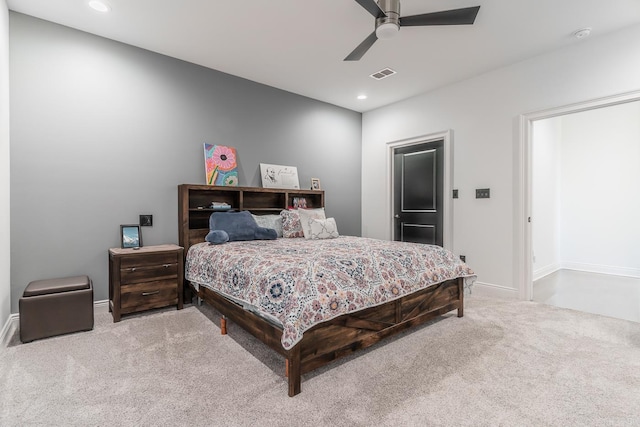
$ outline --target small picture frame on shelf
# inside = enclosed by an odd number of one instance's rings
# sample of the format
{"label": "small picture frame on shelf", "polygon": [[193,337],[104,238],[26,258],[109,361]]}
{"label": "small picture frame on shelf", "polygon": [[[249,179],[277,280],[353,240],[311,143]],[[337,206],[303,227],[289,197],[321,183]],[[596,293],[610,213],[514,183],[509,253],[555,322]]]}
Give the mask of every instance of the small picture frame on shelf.
{"label": "small picture frame on shelf", "polygon": [[136,224],[137,225],[120,225],[121,248],[133,248],[133,249],[142,247],[142,238],[140,230],[140,226]]}
{"label": "small picture frame on shelf", "polygon": [[311,190],[321,190],[321,186],[320,179],[318,178],[311,178]]}

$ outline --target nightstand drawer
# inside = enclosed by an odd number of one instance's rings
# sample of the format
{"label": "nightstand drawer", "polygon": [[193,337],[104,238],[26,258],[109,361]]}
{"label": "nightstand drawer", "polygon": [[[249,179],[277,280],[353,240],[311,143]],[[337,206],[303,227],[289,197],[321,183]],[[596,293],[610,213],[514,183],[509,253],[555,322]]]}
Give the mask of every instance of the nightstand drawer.
{"label": "nightstand drawer", "polygon": [[175,252],[163,252],[159,253],[148,253],[150,254],[139,253],[134,256],[127,256],[122,258],[120,266],[124,269],[136,267],[150,266],[168,264],[173,264],[177,263],[177,256]]}
{"label": "nightstand drawer", "polygon": [[121,308],[123,313],[138,311],[154,308],[162,307],[178,303],[178,292],[175,280],[165,280],[126,285],[121,286]]}
{"label": "nightstand drawer", "polygon": [[124,268],[120,270],[120,280],[122,285],[144,282],[151,280],[158,280],[176,278],[178,274],[178,268],[175,262],[175,255],[174,258],[174,263],[167,263],[159,265],[143,266],[137,266],[124,269]]}

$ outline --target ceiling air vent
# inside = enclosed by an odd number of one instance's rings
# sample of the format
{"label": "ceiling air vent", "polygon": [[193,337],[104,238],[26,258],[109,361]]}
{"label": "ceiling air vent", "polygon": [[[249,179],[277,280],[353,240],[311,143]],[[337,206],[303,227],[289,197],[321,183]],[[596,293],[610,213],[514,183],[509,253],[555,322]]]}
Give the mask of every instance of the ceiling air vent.
{"label": "ceiling air vent", "polygon": [[371,77],[377,80],[380,80],[395,74],[397,72],[389,68],[386,68],[381,70],[370,75],[370,77]]}

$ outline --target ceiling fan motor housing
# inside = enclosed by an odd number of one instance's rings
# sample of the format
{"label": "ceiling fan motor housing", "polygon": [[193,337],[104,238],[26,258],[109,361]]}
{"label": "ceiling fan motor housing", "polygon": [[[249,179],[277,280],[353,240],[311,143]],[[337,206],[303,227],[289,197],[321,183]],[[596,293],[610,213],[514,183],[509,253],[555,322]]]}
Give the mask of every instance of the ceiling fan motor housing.
{"label": "ceiling fan motor housing", "polygon": [[375,30],[356,47],[343,61],[358,61],[373,45],[379,39],[385,39],[393,37],[399,32],[401,26],[423,26],[446,25],[469,25],[474,23],[479,10],[480,6],[471,7],[407,16],[400,18],[400,0],[354,0],[375,18]]}
{"label": "ceiling fan motor housing", "polygon": [[380,39],[387,39],[392,37],[400,30],[400,4],[399,0],[379,0],[378,5],[382,11],[386,12],[386,16],[380,17],[376,19],[376,36]]}

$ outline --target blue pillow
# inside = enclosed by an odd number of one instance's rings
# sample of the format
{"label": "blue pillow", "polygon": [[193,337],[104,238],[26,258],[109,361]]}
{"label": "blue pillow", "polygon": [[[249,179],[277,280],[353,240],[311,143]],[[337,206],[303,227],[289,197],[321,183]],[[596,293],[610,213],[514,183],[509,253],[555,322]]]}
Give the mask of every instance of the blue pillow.
{"label": "blue pillow", "polygon": [[273,240],[277,239],[277,231],[274,229],[262,227],[257,226],[254,237],[257,240]]}
{"label": "blue pillow", "polygon": [[239,212],[215,212],[210,215],[209,228],[211,231],[218,230],[223,230],[229,235],[229,241],[234,241],[253,240],[257,226],[257,224],[251,215],[249,211],[243,211]]}
{"label": "blue pillow", "polygon": [[223,230],[210,230],[206,237],[205,238],[206,241],[213,244],[219,244],[224,243],[229,241],[229,236],[227,232]]}
{"label": "blue pillow", "polygon": [[211,214],[209,222],[210,233],[205,237],[208,242],[216,244],[223,243],[227,241],[244,241],[257,239],[268,240],[273,240],[277,238],[277,234],[275,230],[262,227],[259,227],[249,211],[243,211],[239,212],[215,212]]}

